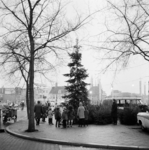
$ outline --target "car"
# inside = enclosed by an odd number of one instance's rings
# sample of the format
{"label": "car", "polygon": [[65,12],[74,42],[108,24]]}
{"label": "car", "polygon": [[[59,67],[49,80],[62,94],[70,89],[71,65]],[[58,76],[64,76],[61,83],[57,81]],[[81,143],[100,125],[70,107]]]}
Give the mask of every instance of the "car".
{"label": "car", "polygon": [[149,129],[149,112],[148,111],[146,112],[139,112],[137,115],[137,122],[140,126],[141,125],[142,130],[146,130]]}

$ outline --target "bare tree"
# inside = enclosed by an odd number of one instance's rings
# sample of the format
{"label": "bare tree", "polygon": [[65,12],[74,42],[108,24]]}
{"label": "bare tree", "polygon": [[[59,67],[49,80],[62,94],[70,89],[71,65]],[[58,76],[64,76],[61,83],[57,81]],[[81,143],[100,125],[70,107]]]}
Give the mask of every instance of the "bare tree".
{"label": "bare tree", "polygon": [[25,80],[27,91],[26,96],[29,115],[28,127],[27,131],[31,132],[35,131],[34,116],[34,81],[36,72],[40,73],[44,75],[46,72],[54,67],[50,62],[50,58],[46,58],[52,55],[59,59],[62,52],[66,49],[67,39],[70,33],[76,31],[86,23],[88,18],[92,15],[82,18],[81,16],[77,15],[77,17],[72,20],[65,14],[65,6],[67,5],[62,5],[61,0],[12,0],[8,2],[7,0],[0,0],[0,13],[1,25],[2,29],[1,40],[1,47],[0,51],[1,59],[1,66],[7,67],[7,71],[10,75],[18,73],[21,73],[21,77]]}
{"label": "bare tree", "polygon": [[112,13],[111,18],[105,23],[107,31],[103,34],[108,37],[101,46],[97,47],[97,49],[104,53],[103,58],[103,60],[108,60],[111,62],[107,65],[105,70],[109,68],[110,66],[114,64],[119,65],[125,67],[128,63],[131,56],[138,55],[142,56],[146,61],[149,61],[149,49],[148,51],[149,45],[149,1],[145,0],[131,0],[133,1],[127,0],[117,1],[117,3],[112,3],[112,0],[108,2],[108,11]]}

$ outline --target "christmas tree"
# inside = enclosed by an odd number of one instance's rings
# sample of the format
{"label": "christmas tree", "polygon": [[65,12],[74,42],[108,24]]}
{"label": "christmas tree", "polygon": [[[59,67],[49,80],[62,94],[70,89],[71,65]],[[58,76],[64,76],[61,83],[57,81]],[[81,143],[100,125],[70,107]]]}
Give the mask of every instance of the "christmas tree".
{"label": "christmas tree", "polygon": [[79,52],[80,46],[78,46],[78,39],[74,48],[74,52],[70,53],[69,55],[72,61],[69,64],[68,62],[68,67],[70,67],[70,73],[63,75],[69,78],[70,79],[66,81],[68,84],[65,88],[67,94],[64,96],[62,97],[69,101],[69,105],[71,105],[75,108],[73,109],[77,109],[79,105],[79,102],[81,102],[86,106],[89,102],[88,96],[88,92],[86,86],[90,84],[85,83],[84,81],[88,76],[86,69],[85,70],[82,64],[81,65],[82,54]]}

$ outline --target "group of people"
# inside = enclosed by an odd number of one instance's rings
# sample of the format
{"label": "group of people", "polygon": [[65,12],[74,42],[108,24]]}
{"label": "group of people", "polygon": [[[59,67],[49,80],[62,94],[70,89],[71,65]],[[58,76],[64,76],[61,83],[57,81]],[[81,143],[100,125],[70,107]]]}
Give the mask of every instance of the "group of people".
{"label": "group of people", "polygon": [[36,125],[39,125],[40,124],[40,120],[42,117],[42,121],[45,122],[45,120],[47,117],[50,110],[50,104],[48,102],[45,104],[41,104],[41,103],[39,100],[36,105],[35,103],[34,111],[35,115]]}
{"label": "group of people", "polygon": [[[87,108],[88,107],[83,106],[83,103],[81,102],[80,101],[79,106],[76,113],[71,105],[67,107],[64,107],[63,109],[59,107],[57,107],[53,110],[52,110],[49,102],[45,103],[47,104],[42,104],[40,103],[42,102],[38,101],[34,108],[35,115],[36,125],[39,125],[40,124],[40,120],[42,117],[42,121],[45,122],[45,120],[48,116],[48,121],[49,125],[53,125],[53,114],[55,117],[55,121],[56,119],[55,125],[56,127],[60,127],[62,125],[63,128],[72,127],[73,123],[73,121],[77,115],[78,121],[78,126],[80,127],[88,125],[88,116],[89,112]],[[112,121],[115,126],[117,123],[117,105],[116,100],[113,100],[112,109],[111,111]]]}
{"label": "group of people", "polygon": [[88,125],[88,113],[89,113],[86,107],[83,106],[82,102],[79,103],[79,106],[76,113],[76,110],[75,112],[72,106],[70,104],[68,107],[64,107],[63,109],[59,107],[57,107],[53,110],[51,109],[50,104],[47,103],[43,105],[38,101],[34,108],[35,115],[36,125],[38,125],[40,124],[40,120],[42,117],[42,121],[45,122],[45,119],[47,116],[49,125],[53,125],[53,114],[55,117],[55,126],[58,127],[62,126],[63,128],[72,127],[73,123],[73,121],[77,115],[78,119],[79,128],[80,127],[87,125]]}
{"label": "group of people", "polygon": [[[68,108],[65,107],[62,112],[61,114],[60,110],[58,106],[55,110],[55,113],[56,127],[60,127],[61,123],[63,127],[63,128],[72,127],[73,123],[73,121],[76,115],[74,110],[72,106],[68,106]],[[79,127],[81,127],[87,125],[88,127],[88,113],[89,113],[87,109],[87,108],[84,107],[82,103],[83,102],[80,102],[77,112],[78,121]]]}

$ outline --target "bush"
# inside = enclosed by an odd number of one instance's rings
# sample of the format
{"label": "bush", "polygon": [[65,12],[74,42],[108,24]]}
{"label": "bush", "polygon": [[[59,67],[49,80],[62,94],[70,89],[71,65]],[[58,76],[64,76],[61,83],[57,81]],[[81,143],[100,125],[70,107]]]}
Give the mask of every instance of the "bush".
{"label": "bush", "polygon": [[103,104],[102,104],[98,106],[96,105],[92,105],[88,106],[89,114],[89,123],[92,124],[102,124],[102,125],[106,124],[110,124],[112,122],[111,115],[111,105]]}
{"label": "bush", "polygon": [[128,107],[124,107],[124,110],[119,113],[119,115],[120,123],[126,125],[133,125],[137,124],[137,113],[140,112],[139,106],[133,104]]}

